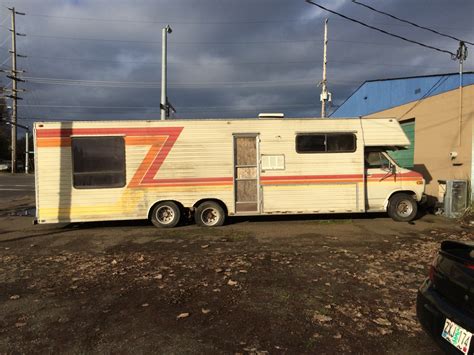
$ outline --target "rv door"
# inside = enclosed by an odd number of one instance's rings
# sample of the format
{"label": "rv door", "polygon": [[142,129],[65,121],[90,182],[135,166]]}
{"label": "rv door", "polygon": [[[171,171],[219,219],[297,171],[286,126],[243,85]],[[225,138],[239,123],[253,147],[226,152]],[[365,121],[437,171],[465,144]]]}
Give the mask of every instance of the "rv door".
{"label": "rv door", "polygon": [[392,192],[401,189],[401,180],[397,178],[398,170],[396,165],[391,161],[386,153],[381,151],[365,151],[365,174],[366,196],[366,211],[384,211],[384,204],[388,196],[390,196]]}

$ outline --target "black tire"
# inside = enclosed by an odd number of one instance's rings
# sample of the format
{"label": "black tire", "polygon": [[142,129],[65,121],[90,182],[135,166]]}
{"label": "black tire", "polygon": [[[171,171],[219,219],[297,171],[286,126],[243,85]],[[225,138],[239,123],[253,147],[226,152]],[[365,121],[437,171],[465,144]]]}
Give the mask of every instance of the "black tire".
{"label": "black tire", "polygon": [[196,209],[194,214],[194,218],[197,225],[205,227],[214,227],[221,226],[224,224],[226,216],[225,212],[221,205],[217,203],[212,201],[207,201],[209,202],[204,202],[199,205]]}
{"label": "black tire", "polygon": [[179,222],[181,218],[181,211],[178,205],[171,201],[166,201],[158,204],[153,208],[150,217],[151,222],[157,227],[164,228],[172,228],[176,226]]}
{"label": "black tire", "polygon": [[413,197],[408,194],[404,193],[397,193],[390,198],[387,211],[389,215],[393,220],[401,222],[408,222],[412,221],[416,217],[418,210],[418,206],[416,201]]}

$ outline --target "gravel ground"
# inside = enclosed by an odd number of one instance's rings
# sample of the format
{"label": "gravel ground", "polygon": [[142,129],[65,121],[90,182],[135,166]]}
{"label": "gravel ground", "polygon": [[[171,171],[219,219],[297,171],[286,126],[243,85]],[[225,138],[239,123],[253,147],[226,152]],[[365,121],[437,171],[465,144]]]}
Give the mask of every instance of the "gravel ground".
{"label": "gravel ground", "polygon": [[417,323],[415,312],[416,293],[442,240],[449,239],[473,240],[473,230],[456,222],[428,215],[413,223],[395,223],[383,215],[330,219],[308,216],[273,218],[233,219],[228,225],[214,229],[205,229],[190,225],[171,230],[159,230],[143,222],[98,223],[69,225],[31,225],[31,217],[21,217],[26,207],[22,204],[16,214],[4,213],[0,218],[0,352],[131,353],[201,354],[222,353],[243,354],[364,353],[437,354],[438,350]]}

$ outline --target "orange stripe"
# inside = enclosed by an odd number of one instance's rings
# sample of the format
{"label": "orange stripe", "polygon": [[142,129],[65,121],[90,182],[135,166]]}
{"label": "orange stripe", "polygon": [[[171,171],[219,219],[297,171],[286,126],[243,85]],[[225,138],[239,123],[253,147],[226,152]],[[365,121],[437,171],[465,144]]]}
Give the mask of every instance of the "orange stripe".
{"label": "orange stripe", "polygon": [[38,148],[39,147],[67,147],[71,146],[71,139],[69,138],[38,138],[36,143]]}
{"label": "orange stripe", "polygon": [[150,185],[149,186],[145,183],[143,183],[139,186],[137,187],[174,187],[185,186],[189,187],[210,186],[233,186],[232,182],[209,182],[207,183],[158,183],[160,184],[154,183],[150,183]]}
{"label": "orange stripe", "polygon": [[127,145],[158,145],[163,144],[167,137],[168,136],[125,136],[125,141]]}
{"label": "orange stripe", "polygon": [[131,187],[136,187],[140,186],[143,178],[145,176],[154,160],[163,146],[165,140],[163,139],[155,145],[152,145],[133,177],[128,186]]}

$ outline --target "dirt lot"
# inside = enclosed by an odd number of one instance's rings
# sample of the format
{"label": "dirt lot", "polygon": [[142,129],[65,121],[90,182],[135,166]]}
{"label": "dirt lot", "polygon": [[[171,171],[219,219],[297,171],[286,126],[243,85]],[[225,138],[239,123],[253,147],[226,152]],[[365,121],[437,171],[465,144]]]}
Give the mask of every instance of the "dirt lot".
{"label": "dirt lot", "polygon": [[[435,216],[426,216],[411,224],[393,222],[384,216],[329,220],[323,217],[233,219],[227,226],[215,229],[203,229],[192,225],[170,230],[160,230],[141,222],[100,223],[76,225],[31,225],[32,217],[13,216],[3,207],[0,218],[0,352],[55,352],[78,353],[128,352],[177,354],[188,353],[297,354],[308,353],[434,353],[438,351],[417,324],[414,309],[417,288],[426,275],[434,252],[442,239],[473,239],[472,230]],[[24,204],[15,204],[16,208],[28,206],[26,199]]]}

